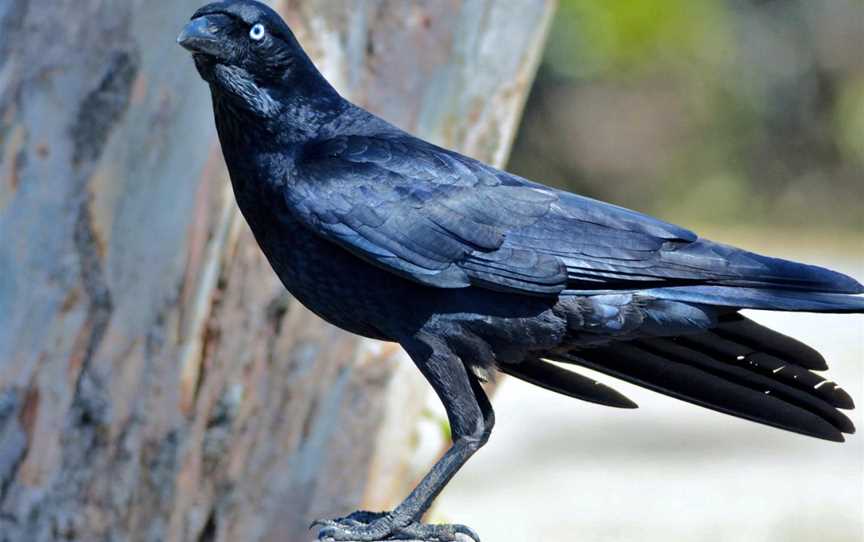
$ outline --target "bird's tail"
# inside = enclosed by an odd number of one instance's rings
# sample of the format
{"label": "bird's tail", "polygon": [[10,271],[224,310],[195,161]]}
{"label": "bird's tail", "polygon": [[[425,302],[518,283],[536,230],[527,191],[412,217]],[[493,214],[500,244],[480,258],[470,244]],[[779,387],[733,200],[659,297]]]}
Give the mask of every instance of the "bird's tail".
{"label": "bird's tail", "polygon": [[810,371],[827,369],[824,359],[818,352],[798,341],[762,326],[738,314],[722,317],[716,329],[672,338],[655,338],[615,342],[602,346],[549,355],[549,359],[584,366],[686,401],[722,412],[768,425],[814,437],[835,441],[844,441],[842,433],[854,433],[854,425],[839,409],[851,409],[855,406],[848,394],[838,386]]}

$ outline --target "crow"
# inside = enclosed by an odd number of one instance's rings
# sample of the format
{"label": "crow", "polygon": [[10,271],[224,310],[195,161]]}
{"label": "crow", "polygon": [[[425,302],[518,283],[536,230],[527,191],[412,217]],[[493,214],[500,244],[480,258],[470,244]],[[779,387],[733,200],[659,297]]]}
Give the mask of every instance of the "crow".
{"label": "crow", "polygon": [[402,539],[453,540],[461,533],[480,540],[468,526],[423,524],[420,518],[456,472],[489,438],[495,415],[480,383],[498,371],[565,395],[611,407],[633,408],[637,405],[613,389],[549,361],[586,367],[704,407],[804,435],[838,442],[855,427],[838,409],[853,409],[851,397],[838,386],[812,372],[828,368],[820,353],[798,341],[762,326],[738,313],[742,309],[852,313],[864,312],[863,286],[848,276],[822,268],[768,257],[704,239],[688,230],[630,210],[538,184],[414,137],[342,98],[322,76],[278,14],[258,1],[239,0],[209,4],[197,11],[177,39],[191,53],[198,72],[210,88],[217,130],[238,205],[270,264],[290,293],[321,318],[357,335],[400,343],[435,391],[448,412],[453,444],[398,508],[386,513],[357,512],[339,519],[318,522],[320,538],[362,541]]}

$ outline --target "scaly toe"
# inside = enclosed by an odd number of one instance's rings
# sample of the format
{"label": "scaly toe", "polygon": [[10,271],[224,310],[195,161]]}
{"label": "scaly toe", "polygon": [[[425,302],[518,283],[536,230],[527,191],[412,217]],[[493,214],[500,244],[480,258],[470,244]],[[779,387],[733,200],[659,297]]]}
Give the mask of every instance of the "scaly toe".
{"label": "scaly toe", "polygon": [[467,526],[456,524],[426,524],[415,522],[401,528],[397,529],[395,533],[400,538],[404,538],[420,540],[431,542],[460,542],[460,534],[464,535],[470,538],[475,542],[480,542],[480,539],[476,532]]}
{"label": "scaly toe", "polygon": [[388,514],[383,512],[376,512],[358,511],[342,518],[331,520],[314,522],[312,526],[317,526],[321,527],[318,534],[318,539],[324,541],[377,542],[383,540],[392,540],[391,535],[393,530],[393,526]]}
{"label": "scaly toe", "polygon": [[318,534],[319,541],[334,542],[375,542],[405,540],[421,540],[425,542],[463,542],[466,536],[475,542],[480,542],[479,535],[467,526],[455,524],[425,524],[417,522],[413,522],[401,527],[396,526],[390,513],[359,511],[344,517],[331,520],[320,520],[313,523],[312,527],[316,526],[321,528]]}
{"label": "scaly toe", "polygon": [[373,512],[360,510],[352,513],[347,516],[333,519],[319,519],[314,521],[310,524],[309,529],[317,527],[325,528],[326,527],[356,527],[366,525],[371,523],[386,516],[387,512]]}

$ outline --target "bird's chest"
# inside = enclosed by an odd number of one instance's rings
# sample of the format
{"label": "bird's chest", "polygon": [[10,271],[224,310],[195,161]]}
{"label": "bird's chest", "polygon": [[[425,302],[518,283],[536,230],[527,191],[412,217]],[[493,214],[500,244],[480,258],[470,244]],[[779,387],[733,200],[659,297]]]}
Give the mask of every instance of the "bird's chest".
{"label": "bird's chest", "polygon": [[393,338],[394,330],[387,324],[391,316],[387,309],[393,307],[393,299],[397,299],[404,287],[403,280],[365,262],[332,243],[317,236],[296,220],[289,210],[282,193],[283,188],[261,183],[234,183],[235,195],[240,209],[267,259],[287,289],[308,308],[332,324],[361,335],[385,340]]}

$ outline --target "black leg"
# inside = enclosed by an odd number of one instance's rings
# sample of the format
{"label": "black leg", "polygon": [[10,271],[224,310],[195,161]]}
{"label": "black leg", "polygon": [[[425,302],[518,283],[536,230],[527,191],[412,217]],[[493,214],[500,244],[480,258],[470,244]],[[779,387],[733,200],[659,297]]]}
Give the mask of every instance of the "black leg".
{"label": "black leg", "polygon": [[338,520],[318,523],[323,526],[318,538],[337,540],[366,541],[409,539],[432,540],[455,540],[458,532],[478,540],[477,535],[466,527],[459,525],[428,525],[420,523],[422,516],[454,475],[475,452],[486,443],[494,424],[494,414],[490,403],[478,380],[450,350],[444,343],[435,338],[421,336],[401,343],[433,388],[446,409],[451,428],[453,444],[403,502],[392,512],[384,514],[359,512]]}

